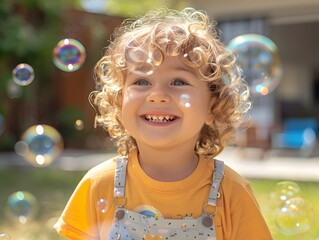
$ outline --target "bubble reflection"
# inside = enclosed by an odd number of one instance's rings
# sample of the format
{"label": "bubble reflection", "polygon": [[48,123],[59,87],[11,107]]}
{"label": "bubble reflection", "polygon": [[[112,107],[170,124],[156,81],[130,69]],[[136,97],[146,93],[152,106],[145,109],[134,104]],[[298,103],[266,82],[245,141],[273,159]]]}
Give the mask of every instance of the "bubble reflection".
{"label": "bubble reflection", "polygon": [[96,207],[98,212],[102,213],[106,213],[108,205],[108,202],[104,199],[99,199],[96,203]]}
{"label": "bubble reflection", "polygon": [[34,125],[25,131],[23,135],[21,140],[16,147],[18,154],[23,156],[28,162],[37,167],[43,167],[47,166],[53,162],[60,154],[63,148],[63,140],[59,132],[54,128],[48,125]]}
{"label": "bubble reflection", "polygon": [[84,123],[81,119],[77,119],[74,124],[75,129],[79,131],[83,130],[84,128]]}
{"label": "bubble reflection", "polygon": [[287,201],[288,199],[296,197],[300,195],[301,193],[301,189],[299,185],[295,182],[291,181],[281,181],[276,184],[271,191],[270,196],[273,204],[275,204],[279,207]]}
{"label": "bubble reflection", "polygon": [[86,58],[86,52],[84,46],[78,41],[74,39],[69,38],[59,41],[53,51],[53,62],[57,68],[63,71],[68,72],[72,72],[78,70],[83,64]]}
{"label": "bubble reflection", "polygon": [[278,51],[277,47],[274,42],[270,39],[262,35],[256,34],[244,34],[236,37],[230,41],[227,47],[237,55],[237,62],[243,70],[244,77],[250,86],[250,90],[252,95],[267,95],[273,91],[278,85],[282,77],[282,69],[281,62]]}
{"label": "bubble reflection", "polygon": [[35,217],[38,210],[38,205],[37,200],[34,196],[34,195],[29,192],[25,191],[19,191],[10,195],[7,200],[6,211],[7,215],[12,218],[16,220],[18,220],[19,223],[24,224],[29,221],[31,220]]}
{"label": "bubble reflection", "polygon": [[0,240],[7,240],[11,239],[11,236],[9,234],[5,233],[0,233]]}
{"label": "bubble reflection", "polygon": [[180,97],[180,103],[183,107],[188,108],[192,107],[191,106],[190,100],[190,96],[187,94],[181,94]]}
{"label": "bubble reflection", "polygon": [[26,86],[30,84],[34,79],[34,72],[33,68],[29,65],[25,63],[20,63],[22,64],[19,64],[13,69],[12,74],[12,78],[15,83],[21,86]]}
{"label": "bubble reflection", "polygon": [[5,233],[1,233],[0,236],[0,240],[7,240],[11,239],[11,236],[9,234]]}
{"label": "bubble reflection", "polygon": [[306,232],[310,229],[313,222],[314,216],[314,206],[310,201],[300,197],[296,197],[290,199],[285,202],[281,208],[277,211],[276,218],[276,225],[280,231],[286,234],[290,235],[294,235]]}

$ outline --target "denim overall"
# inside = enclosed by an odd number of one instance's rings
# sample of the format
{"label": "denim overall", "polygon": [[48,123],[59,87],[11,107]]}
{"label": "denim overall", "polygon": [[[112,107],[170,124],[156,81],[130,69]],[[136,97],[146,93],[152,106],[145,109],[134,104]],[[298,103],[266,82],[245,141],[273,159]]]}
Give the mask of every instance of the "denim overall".
{"label": "denim overall", "polygon": [[[208,202],[203,207],[203,215],[196,219],[192,218],[178,219],[167,219],[147,216],[140,213],[134,212],[124,208],[126,202],[125,193],[125,183],[126,175],[127,157],[118,157],[116,167],[114,183],[114,202],[117,208],[115,212],[114,219],[108,240],[113,240],[117,239],[124,240],[182,240],[190,239],[203,240],[216,240],[216,236],[215,227],[213,221],[213,217],[217,211],[216,203],[221,194],[218,192],[224,173],[224,163],[218,160],[214,160],[215,168],[213,175]],[[123,204],[118,204],[118,199],[124,199]],[[214,209],[213,212],[207,210],[209,209]]]}

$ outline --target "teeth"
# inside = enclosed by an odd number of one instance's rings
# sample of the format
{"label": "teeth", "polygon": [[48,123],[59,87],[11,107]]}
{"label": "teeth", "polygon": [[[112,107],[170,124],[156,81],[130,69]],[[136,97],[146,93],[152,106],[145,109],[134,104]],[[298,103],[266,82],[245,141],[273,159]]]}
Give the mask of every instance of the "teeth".
{"label": "teeth", "polygon": [[145,115],[145,119],[152,122],[169,122],[175,120],[175,117],[174,116],[166,115]]}

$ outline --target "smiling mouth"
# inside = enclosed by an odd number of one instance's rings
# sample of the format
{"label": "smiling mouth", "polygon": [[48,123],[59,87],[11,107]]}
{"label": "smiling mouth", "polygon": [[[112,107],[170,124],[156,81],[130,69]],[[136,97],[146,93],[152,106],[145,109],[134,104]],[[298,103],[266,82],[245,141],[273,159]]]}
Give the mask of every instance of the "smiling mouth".
{"label": "smiling mouth", "polygon": [[171,122],[177,119],[177,117],[176,116],[168,115],[144,115],[144,119],[150,122],[162,123],[162,122],[164,123]]}

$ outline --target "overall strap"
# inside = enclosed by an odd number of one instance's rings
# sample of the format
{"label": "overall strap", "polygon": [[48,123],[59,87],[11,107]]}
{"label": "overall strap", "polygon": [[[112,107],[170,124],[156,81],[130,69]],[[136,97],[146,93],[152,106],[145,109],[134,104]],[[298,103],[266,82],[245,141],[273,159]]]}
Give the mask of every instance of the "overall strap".
{"label": "overall strap", "polygon": [[219,160],[214,159],[214,170],[213,174],[212,185],[210,189],[209,197],[208,201],[208,205],[212,206],[216,206],[217,198],[218,198],[220,193],[219,192],[220,184],[224,175],[224,162]]}
{"label": "overall strap", "polygon": [[116,166],[114,178],[114,197],[116,198],[120,198],[125,197],[125,182],[126,178],[127,160],[128,160],[127,157],[122,156],[118,156],[116,162]]}

